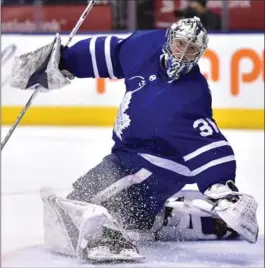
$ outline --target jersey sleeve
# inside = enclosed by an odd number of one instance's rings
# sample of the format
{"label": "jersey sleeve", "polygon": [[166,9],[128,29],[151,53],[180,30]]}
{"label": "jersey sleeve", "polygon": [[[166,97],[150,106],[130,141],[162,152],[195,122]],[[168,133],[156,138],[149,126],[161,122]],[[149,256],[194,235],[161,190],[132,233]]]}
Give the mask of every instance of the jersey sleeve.
{"label": "jersey sleeve", "polygon": [[124,39],[119,38],[114,36],[94,36],[94,37],[82,40],[70,47],[66,47],[62,48],[61,53],[61,58],[59,67],[61,70],[65,69],[72,73],[75,76],[79,78],[109,78],[113,79],[118,78],[124,78],[123,71],[120,63],[119,56],[120,49]]}

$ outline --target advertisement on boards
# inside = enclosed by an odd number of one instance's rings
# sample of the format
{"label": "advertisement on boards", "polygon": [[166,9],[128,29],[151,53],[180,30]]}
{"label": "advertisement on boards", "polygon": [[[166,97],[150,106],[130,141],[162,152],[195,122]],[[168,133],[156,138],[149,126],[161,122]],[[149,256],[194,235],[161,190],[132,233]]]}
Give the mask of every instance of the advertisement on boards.
{"label": "advertisement on boards", "polygon": [[[4,33],[13,32],[20,32],[24,33],[39,32],[52,32],[71,31],[74,27],[78,19],[85,9],[87,5],[46,5],[42,7],[34,6],[35,5],[27,6],[2,6],[1,29]],[[112,29],[112,9],[110,5],[95,5],[89,15],[80,27],[79,32],[86,31],[108,31]]]}

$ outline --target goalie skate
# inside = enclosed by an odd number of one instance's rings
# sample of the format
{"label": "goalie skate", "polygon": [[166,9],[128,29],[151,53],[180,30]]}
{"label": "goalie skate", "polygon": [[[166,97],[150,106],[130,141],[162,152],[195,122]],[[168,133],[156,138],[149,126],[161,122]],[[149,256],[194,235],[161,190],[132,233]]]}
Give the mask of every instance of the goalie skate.
{"label": "goalie skate", "polygon": [[103,232],[102,240],[100,241],[98,245],[91,248],[86,248],[87,254],[87,259],[91,262],[140,262],[144,261],[144,257],[140,255],[136,247],[129,241],[124,238],[121,232],[111,229],[104,227]]}

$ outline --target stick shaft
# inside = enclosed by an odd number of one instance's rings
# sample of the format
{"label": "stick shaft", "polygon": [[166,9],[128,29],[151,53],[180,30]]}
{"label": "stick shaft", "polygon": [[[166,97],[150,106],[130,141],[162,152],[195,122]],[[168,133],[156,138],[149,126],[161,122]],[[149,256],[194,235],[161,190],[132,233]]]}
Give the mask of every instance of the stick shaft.
{"label": "stick shaft", "polygon": [[23,117],[29,107],[33,101],[35,97],[36,97],[38,92],[39,92],[38,89],[36,89],[31,96],[25,106],[21,112],[13,125],[9,131],[7,135],[1,144],[1,150],[2,150],[9,139],[17,126]]}
{"label": "stick shaft", "polygon": [[80,17],[78,21],[73,29],[70,34],[68,40],[65,45],[66,46],[68,46],[75,35],[76,33],[79,29],[83,22],[84,21],[91,10],[94,4],[95,4],[95,0],[92,0],[91,2],[90,0],[86,8]]}

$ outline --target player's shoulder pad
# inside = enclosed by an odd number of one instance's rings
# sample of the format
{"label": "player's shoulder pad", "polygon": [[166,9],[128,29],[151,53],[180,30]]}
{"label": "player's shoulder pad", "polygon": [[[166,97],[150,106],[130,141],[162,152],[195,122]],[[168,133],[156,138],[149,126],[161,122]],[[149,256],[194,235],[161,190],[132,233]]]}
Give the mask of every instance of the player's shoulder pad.
{"label": "player's shoulder pad", "polygon": [[175,82],[181,90],[183,99],[186,103],[192,103],[197,102],[201,104],[202,106],[205,101],[208,103],[210,101],[211,103],[211,96],[209,87],[208,83],[206,79],[201,72],[199,66],[197,65],[193,67],[193,68],[190,72],[185,75],[182,76]]}
{"label": "player's shoulder pad", "polygon": [[162,47],[166,40],[165,36],[166,30],[148,30],[146,31],[137,31],[123,41],[121,46],[120,53],[120,61],[123,69],[126,76],[132,75],[134,71],[141,67],[142,64],[150,59],[153,55],[159,51],[162,53]]}
{"label": "player's shoulder pad", "polygon": [[209,86],[208,82],[206,78],[202,73],[200,69],[199,65],[197,65],[198,71],[197,70],[198,74],[197,72],[198,79],[198,83],[199,83],[202,90],[206,93],[210,92],[209,91]]}
{"label": "player's shoulder pad", "polygon": [[[199,65],[195,65],[197,66],[194,66],[190,73],[186,74],[188,75],[183,76],[183,80],[186,82],[182,84],[190,85],[194,85],[194,89],[195,88],[199,88],[203,90],[208,89],[209,86],[207,81],[205,77],[201,72]],[[195,90],[198,91],[197,89]]]}

